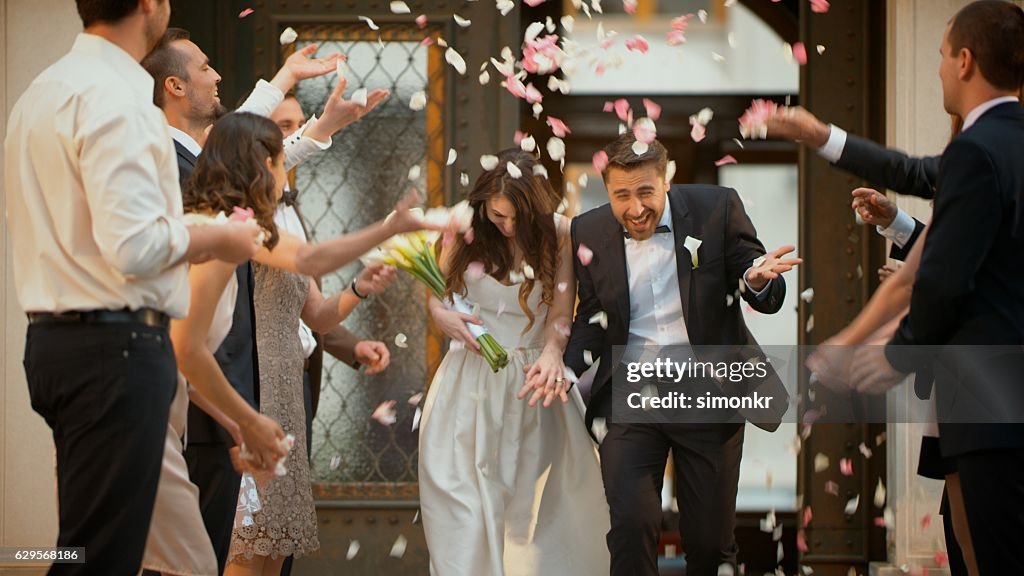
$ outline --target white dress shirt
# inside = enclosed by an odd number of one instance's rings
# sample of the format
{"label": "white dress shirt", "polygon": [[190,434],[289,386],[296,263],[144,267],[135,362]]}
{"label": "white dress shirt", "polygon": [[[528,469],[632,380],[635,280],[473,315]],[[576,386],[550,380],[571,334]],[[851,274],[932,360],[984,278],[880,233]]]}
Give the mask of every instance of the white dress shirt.
{"label": "white dress shirt", "polygon": [[[897,213],[892,223],[887,227],[876,226],[876,232],[891,241],[903,249],[912,235],[916,225],[913,218],[903,211],[897,208]],[[845,148],[848,137],[847,132],[840,127],[829,124],[829,137],[825,145],[818,150],[818,154],[833,164],[839,161]]]}
{"label": "white dress shirt", "polygon": [[985,113],[996,106],[1006,103],[1013,102],[1019,102],[1019,98],[1015,96],[1005,96],[989,100],[971,110],[967,115],[964,120],[962,131],[966,130],[976,123],[979,118]]}
{"label": "white dress shirt", "polygon": [[[679,290],[674,233],[655,233],[650,239],[640,241],[629,238],[624,238],[629,290],[630,312],[628,346],[632,348],[639,346],[658,346],[681,345],[689,342]],[[666,197],[665,207],[658,225],[672,227],[670,200]]]}
{"label": "white dress shirt", "polygon": [[186,316],[190,304],[187,265],[182,262],[191,238],[183,222],[176,156],[163,114],[152,103],[153,78],[124,50],[97,35],[79,34],[70,52],[40,74],[13,107],[5,143],[7,205],[18,299],[23,309],[30,312],[58,312],[76,310],[153,308],[178,318]]}
{"label": "white dress shirt", "polygon": [[[281,230],[303,240],[307,240],[305,234],[300,217],[293,207],[280,203],[274,215],[274,222]],[[316,347],[316,342],[314,338],[312,330],[300,319],[299,332],[299,336],[303,349],[304,357],[309,358],[313,353]]]}
{"label": "white dress shirt", "polygon": [[[303,126],[284,139],[285,169],[290,170],[304,161],[314,154],[330,148],[333,140],[329,138],[327,142],[320,142],[309,137],[303,136],[303,131],[318,118],[314,114]],[[247,100],[235,111],[252,113],[269,118],[275,109],[283,102],[285,95],[274,85],[261,79],[257,83]]]}

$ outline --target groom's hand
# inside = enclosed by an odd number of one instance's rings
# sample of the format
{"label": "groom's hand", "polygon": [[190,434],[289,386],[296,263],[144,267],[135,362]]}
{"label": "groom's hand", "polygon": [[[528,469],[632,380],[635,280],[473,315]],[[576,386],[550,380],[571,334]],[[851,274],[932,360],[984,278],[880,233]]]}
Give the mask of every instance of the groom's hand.
{"label": "groom's hand", "polygon": [[769,281],[790,270],[803,262],[801,258],[782,258],[787,254],[795,251],[795,247],[790,245],[784,245],[767,254],[746,272],[745,278],[748,285],[756,292],[763,290]]}
{"label": "groom's hand", "polygon": [[543,397],[543,407],[549,407],[557,397],[564,403],[568,403],[568,393],[569,383],[565,378],[565,370],[560,355],[555,353],[544,353],[536,362],[524,367],[525,383],[517,394],[517,399],[522,400],[533,392],[527,404],[533,408]]}

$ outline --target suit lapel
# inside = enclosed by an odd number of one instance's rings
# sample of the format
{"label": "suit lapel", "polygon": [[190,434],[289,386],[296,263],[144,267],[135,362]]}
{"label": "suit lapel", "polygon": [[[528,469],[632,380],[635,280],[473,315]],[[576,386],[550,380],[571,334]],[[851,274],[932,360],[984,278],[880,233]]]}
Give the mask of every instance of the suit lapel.
{"label": "suit lapel", "polygon": [[178,157],[190,166],[194,168],[197,160],[197,157],[192,154],[186,147],[175,140],[174,143],[175,147]]}
{"label": "suit lapel", "polygon": [[685,239],[693,233],[693,223],[689,213],[689,209],[682,193],[676,193],[674,189],[669,191],[671,204],[674,241],[679,291],[684,319],[691,341],[696,328],[691,322],[690,305],[691,279],[692,261],[690,252],[684,247]]}
{"label": "suit lapel", "polygon": [[626,263],[625,250],[621,226],[609,210],[608,214],[612,222],[608,229],[616,232],[607,234],[597,255],[600,259],[607,275],[611,280],[612,292],[611,296],[616,305],[617,311],[627,334],[629,327],[630,315],[629,281]]}

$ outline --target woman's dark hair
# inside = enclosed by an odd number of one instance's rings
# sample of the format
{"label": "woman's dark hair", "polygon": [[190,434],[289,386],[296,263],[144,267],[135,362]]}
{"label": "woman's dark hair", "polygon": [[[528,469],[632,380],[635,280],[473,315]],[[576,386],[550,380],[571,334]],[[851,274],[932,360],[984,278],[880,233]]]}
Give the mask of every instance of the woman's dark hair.
{"label": "woman's dark hair", "polygon": [[269,233],[264,243],[269,250],[276,246],[279,236],[273,217],[278,204],[278,189],[274,174],[266,167],[266,158],[277,160],[283,152],[283,139],[277,126],[267,118],[249,113],[230,113],[214,124],[192,175],[183,189],[183,203],[186,212],[224,212],[229,215],[235,207],[252,209],[258,223]]}
{"label": "woman's dark hair", "polygon": [[[555,225],[554,214],[561,199],[546,177],[534,175],[535,157],[515,147],[498,153],[498,167],[480,174],[468,196],[469,205],[473,211],[472,224],[474,239],[469,245],[460,237],[453,246],[446,282],[446,295],[466,293],[464,274],[471,263],[480,262],[487,273],[501,279],[508,277],[513,270],[514,256],[508,240],[487,217],[486,203],[492,196],[503,195],[515,208],[515,242],[523,254],[524,262],[534,269],[534,279],[525,279],[519,291],[519,305],[530,320],[524,332],[532,328],[535,318],[526,301],[538,280],[541,285],[542,303],[550,306],[553,300],[556,273],[559,261],[559,241]],[[512,176],[507,169],[508,162],[514,164],[522,174],[517,178]]]}

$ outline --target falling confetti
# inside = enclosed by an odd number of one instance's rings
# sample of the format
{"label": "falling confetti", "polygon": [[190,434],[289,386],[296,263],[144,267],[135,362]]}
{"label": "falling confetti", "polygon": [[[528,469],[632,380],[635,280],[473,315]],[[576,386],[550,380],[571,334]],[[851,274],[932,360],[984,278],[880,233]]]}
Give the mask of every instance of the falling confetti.
{"label": "falling confetti", "polygon": [[858,511],[859,505],[860,496],[859,494],[848,500],[846,505],[844,511],[847,516],[852,516]]}
{"label": "falling confetti", "polygon": [[394,341],[395,345],[400,348],[408,348],[407,340],[407,336],[403,333],[399,333],[395,335]]}
{"label": "falling confetti", "polygon": [[411,431],[414,432],[419,428],[420,421],[422,416],[422,409],[419,407],[417,407],[413,417]]}
{"label": "falling confetti", "polygon": [[649,145],[647,143],[639,141],[635,141],[631,147],[632,151],[638,156],[642,156],[643,154],[647,153],[649,149]]}
{"label": "falling confetti", "polygon": [[591,366],[594,364],[593,353],[589,350],[583,350],[583,358],[584,362],[587,366]]}
{"label": "falling confetti", "polygon": [[379,27],[371,18],[364,16],[358,16],[358,19],[366,23],[370,29],[374,31],[378,31]]}
{"label": "falling confetti", "polygon": [[546,119],[546,124],[551,128],[554,135],[560,138],[564,138],[566,135],[571,133],[571,131],[563,121],[550,115]]}
{"label": "falling confetti", "polygon": [[354,91],[350,99],[352,102],[357,104],[361,106],[366,106],[367,104],[368,92],[366,88],[360,88]]}
{"label": "falling confetti", "polygon": [[861,442],[859,445],[859,450],[862,455],[867,459],[871,459],[873,452],[865,443]]}
{"label": "falling confetti", "polygon": [[731,164],[738,164],[737,160],[731,155],[727,154],[715,162],[715,165],[718,167]]}
{"label": "falling confetti", "polygon": [[605,418],[599,417],[595,417],[592,423],[591,430],[599,445],[603,440],[608,432]]}
{"label": "falling confetti", "polygon": [[694,269],[698,268],[699,264],[698,252],[702,242],[701,240],[688,235],[684,240],[684,248],[690,253],[692,266]]}
{"label": "falling confetti", "polygon": [[806,322],[806,326],[805,327],[806,333],[810,333],[813,331],[814,327],[814,317],[812,313],[808,318]]}
{"label": "falling confetti", "polygon": [[533,267],[528,264],[523,264],[523,274],[526,279],[533,280],[535,279],[535,273]]}
{"label": "falling confetti", "polygon": [[390,557],[395,558],[402,558],[405,553],[407,545],[407,541],[406,537],[400,534],[396,539],[391,549],[390,553]]}
{"label": "falling confetti", "polygon": [[577,257],[583,266],[589,266],[593,258],[593,253],[585,244],[580,244],[580,245],[577,251]]}
{"label": "falling confetti", "polygon": [[603,173],[609,161],[607,153],[602,150],[594,154],[592,160],[592,164],[595,170],[599,173]]}
{"label": "falling confetti", "polygon": [[830,460],[828,456],[822,453],[818,453],[815,457],[814,462],[814,468],[816,473],[820,473],[828,469],[830,465]]}
{"label": "falling confetti", "polygon": [[809,303],[813,302],[814,294],[814,288],[808,288],[802,292],[801,291],[800,297],[804,302]]}
{"label": "falling confetti", "polygon": [[453,18],[455,22],[459,27],[466,28],[471,25],[471,20],[463,18],[457,14],[453,14]]}
{"label": "falling confetti", "polygon": [[518,166],[511,162],[506,162],[506,169],[508,173],[512,178],[517,179],[522,176],[522,173]]}
{"label": "falling confetti", "polygon": [[397,414],[395,408],[396,401],[390,400],[380,404],[374,411],[371,417],[373,419],[385,426],[391,426],[397,422]]}
{"label": "falling confetti", "polygon": [[330,462],[329,469],[333,471],[337,470],[340,466],[341,462],[341,458],[338,454],[332,457]]}
{"label": "falling confetti", "polygon": [[352,560],[358,553],[360,549],[360,544],[358,540],[351,540],[346,555],[346,560]]}
{"label": "falling confetti", "polygon": [[238,18],[241,19],[246,17],[254,13],[254,9],[250,8],[247,8],[243,10],[238,14]]}
{"label": "falling confetti", "polygon": [[812,12],[817,13],[828,13],[830,6],[829,0],[810,0]]}
{"label": "falling confetti", "polygon": [[470,182],[469,174],[465,171],[461,172],[459,177],[460,185],[464,187],[468,187]]}
{"label": "falling confetti", "polygon": [[291,27],[287,27],[282,32],[279,38],[279,41],[282,46],[289,45],[293,43],[297,40],[298,36],[297,32]]}
{"label": "falling confetti", "polygon": [[448,152],[446,164],[448,166],[453,166],[457,159],[457,153],[454,148],[450,148]]}
{"label": "falling confetti", "polygon": [[853,476],[853,467],[852,460],[848,458],[842,458],[840,461],[840,471],[842,475],[847,476]]}
{"label": "falling confetti", "polygon": [[420,14],[422,15],[417,16],[415,20],[416,25],[421,29],[425,28],[427,24],[428,20],[427,16],[424,14]]}
{"label": "falling confetti", "polygon": [[565,153],[565,148],[564,141],[558,137],[552,137],[547,142],[546,147],[549,155],[553,161],[558,162],[564,159]]}
{"label": "falling confetti", "polygon": [[792,51],[794,59],[802,66],[807,64],[807,52],[805,44],[801,42],[798,42],[792,45]]}
{"label": "falling confetti", "polygon": [[600,311],[593,315],[588,321],[589,324],[599,324],[603,329],[607,329],[608,322],[607,315],[604,311]]}
{"label": "falling confetti", "polygon": [[394,14],[409,14],[411,11],[408,5],[403,1],[398,0],[390,2],[390,11]]}
{"label": "falling confetti", "polygon": [[638,35],[630,39],[625,42],[627,50],[639,52],[642,54],[646,54],[649,50],[649,42],[642,36]]}
{"label": "falling confetti", "polygon": [[874,498],[873,502],[876,508],[881,508],[885,505],[886,499],[886,490],[883,481],[879,477],[874,494]]}
{"label": "falling confetti", "polygon": [[425,108],[427,100],[426,95],[424,91],[417,91],[410,97],[409,106],[411,110],[418,111],[422,110]]}
{"label": "falling confetti", "polygon": [[454,48],[448,47],[445,53],[445,60],[461,75],[465,75],[466,71],[466,64],[463,58]]}
{"label": "falling confetti", "polygon": [[484,155],[480,157],[480,162],[481,166],[485,171],[489,171],[493,170],[498,166],[499,160],[497,156],[493,155]]}
{"label": "falling confetti", "polygon": [[531,136],[526,136],[519,142],[520,148],[524,151],[529,153],[533,153],[536,149],[536,140]]}
{"label": "falling confetti", "polygon": [[415,181],[419,179],[421,175],[421,168],[419,165],[415,165],[410,168],[408,175],[408,179],[411,181]]}

